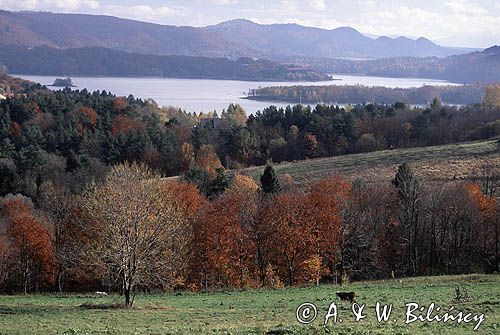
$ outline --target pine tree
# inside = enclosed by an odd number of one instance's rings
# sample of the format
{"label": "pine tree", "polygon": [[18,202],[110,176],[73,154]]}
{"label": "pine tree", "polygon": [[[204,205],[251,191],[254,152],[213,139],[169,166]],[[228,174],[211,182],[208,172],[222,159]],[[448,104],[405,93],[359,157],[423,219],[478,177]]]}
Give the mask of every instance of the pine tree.
{"label": "pine tree", "polygon": [[411,169],[408,163],[406,162],[399,166],[398,170],[392,182],[398,191],[400,198],[404,200],[404,199],[409,197],[413,194],[417,192],[420,186],[419,180]]}
{"label": "pine tree", "polygon": [[266,194],[273,194],[277,193],[281,191],[281,186],[277,177],[274,169],[271,165],[267,165],[262,176],[260,178],[262,189]]}
{"label": "pine tree", "polygon": [[231,186],[233,180],[232,176],[226,174],[224,168],[221,167],[216,169],[217,174],[214,180],[211,181],[209,187],[208,191],[207,196],[209,199],[213,199],[222,194],[225,190]]}

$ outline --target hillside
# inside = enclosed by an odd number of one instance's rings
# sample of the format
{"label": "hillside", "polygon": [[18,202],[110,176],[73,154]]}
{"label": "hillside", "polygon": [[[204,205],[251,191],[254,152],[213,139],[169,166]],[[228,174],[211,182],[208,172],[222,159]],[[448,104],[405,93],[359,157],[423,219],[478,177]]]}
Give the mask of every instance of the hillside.
{"label": "hillside", "polygon": [[60,14],[44,12],[14,12],[0,11],[0,44],[5,45],[13,45],[33,47],[45,45],[56,48],[106,47],[118,50],[145,54],[201,56],[210,57],[260,57],[279,61],[291,57],[311,57],[311,50],[314,50],[314,57],[348,57],[371,58],[407,56],[436,56],[440,57],[467,52],[463,49],[442,47],[425,38],[411,39],[403,37],[394,38],[382,37],[375,39],[369,38],[352,28],[344,27],[330,30],[306,27],[295,24],[282,24],[262,25],[246,20],[233,20],[216,25],[198,28],[194,27],[180,27],[154,24],[106,16],[74,14]]}
{"label": "hillside", "polygon": [[341,59],[293,59],[294,62],[307,63],[320,70],[329,73],[338,73],[393,77],[416,77],[447,80],[449,81],[463,83],[474,83],[479,82],[483,83],[498,82],[500,79],[500,46],[493,46],[482,51],[478,51],[460,55],[451,56],[443,58],[431,57],[418,58],[412,57],[387,58],[381,59],[356,61]]}
{"label": "hillside", "polygon": [[236,60],[230,60],[226,58],[216,58],[181,56],[160,56],[136,54],[99,47],[91,47],[72,49],[59,49],[45,46],[32,48],[28,48],[20,46],[10,46],[0,49],[0,63],[4,64],[10,73],[40,75],[69,75],[92,76],[150,76],[178,78],[224,79],[258,81],[315,81],[328,80],[330,76],[305,67],[290,66],[264,60],[255,60],[251,58],[240,58]]}
{"label": "hillside", "polygon": [[[404,162],[410,163],[417,175],[429,180],[453,180],[467,179],[478,174],[482,167],[487,165],[500,167],[500,152],[496,140],[489,140],[440,146],[389,150],[324,158],[278,164],[273,166],[279,176],[290,175],[299,184],[305,184],[310,181],[319,179],[329,175],[341,174],[353,181],[359,179],[370,182],[388,182],[393,178],[398,166]],[[257,180],[262,173],[264,167],[252,167],[238,171]]]}
{"label": "hillside", "polygon": [[36,90],[44,90],[46,89],[39,84],[26,80],[20,78],[16,78],[0,72],[0,94],[7,96],[10,96],[19,94],[23,94],[32,92]]}

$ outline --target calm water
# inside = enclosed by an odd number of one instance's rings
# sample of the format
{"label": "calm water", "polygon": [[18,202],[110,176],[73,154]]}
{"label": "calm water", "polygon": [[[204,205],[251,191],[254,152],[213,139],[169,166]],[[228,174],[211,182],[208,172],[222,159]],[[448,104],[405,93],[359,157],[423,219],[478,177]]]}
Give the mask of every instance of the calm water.
{"label": "calm water", "polygon": [[[77,89],[85,88],[90,91],[101,90],[109,91],[116,95],[125,96],[132,94],[136,97],[145,99],[152,98],[161,106],[176,106],[190,112],[211,111],[215,110],[219,112],[226,108],[231,103],[239,103],[250,114],[267,107],[271,104],[283,107],[287,104],[280,103],[264,102],[241,99],[250,89],[268,86],[319,85],[328,85],[359,84],[370,86],[401,87],[418,87],[425,84],[436,85],[445,85],[450,82],[428,79],[404,78],[390,78],[365,76],[333,75],[338,80],[319,82],[256,82],[221,80],[189,79],[157,78],[126,78],[104,77],[72,77]],[[51,85],[56,77],[48,76],[16,75],[16,76],[46,85]]]}

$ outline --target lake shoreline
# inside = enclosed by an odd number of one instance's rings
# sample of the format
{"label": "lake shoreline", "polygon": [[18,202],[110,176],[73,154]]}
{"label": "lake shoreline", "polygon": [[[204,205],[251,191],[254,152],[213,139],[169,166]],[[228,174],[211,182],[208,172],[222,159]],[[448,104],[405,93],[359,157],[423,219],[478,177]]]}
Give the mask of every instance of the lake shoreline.
{"label": "lake shoreline", "polygon": [[[73,82],[77,87],[71,88],[81,90],[86,88],[89,92],[105,90],[119,96],[127,96],[131,94],[135,97],[143,99],[152,99],[161,106],[180,108],[188,112],[205,113],[216,111],[220,112],[228,107],[230,103],[240,104],[249,115],[272,105],[283,108],[290,104],[277,101],[257,101],[246,98],[250,91],[260,87],[283,86],[307,86],[340,85],[356,84],[372,86],[397,87],[419,87],[424,84],[441,85],[447,85],[454,84],[444,81],[438,81],[426,79],[402,78],[398,79],[378,77],[355,76],[331,74],[336,80],[313,82],[297,82],[249,81],[202,79],[177,79],[158,77],[96,77],[72,76]],[[19,74],[12,75],[44,85],[51,85],[57,76],[39,76]],[[51,89],[60,89],[53,87],[47,87]]]}

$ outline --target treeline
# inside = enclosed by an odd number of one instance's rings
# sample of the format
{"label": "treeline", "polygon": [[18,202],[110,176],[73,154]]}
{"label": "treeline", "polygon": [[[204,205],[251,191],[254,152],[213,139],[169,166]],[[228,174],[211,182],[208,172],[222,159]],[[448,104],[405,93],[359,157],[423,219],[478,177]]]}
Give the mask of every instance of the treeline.
{"label": "treeline", "polygon": [[427,108],[411,108],[402,102],[389,105],[366,104],[343,108],[327,105],[308,106],[298,105],[281,109],[272,106],[249,117],[239,105],[231,105],[223,113],[193,114],[174,108],[159,108],[153,101],[145,101],[132,97],[117,97],[109,93],[65,90],[53,92],[32,84],[19,94],[0,102],[0,195],[21,193],[35,199],[39,188],[46,179],[78,192],[89,181],[102,178],[109,166],[125,162],[141,162],[165,176],[189,174],[196,180],[205,179],[204,185],[209,185],[212,179],[197,170],[197,162],[216,160],[222,168],[233,169],[254,165],[262,165],[270,160],[278,162],[395,148],[435,145],[490,138],[500,134],[499,86],[489,87],[482,105],[473,105],[458,108],[442,105],[437,98]]}
{"label": "treeline", "polygon": [[281,64],[263,59],[256,60],[246,57],[237,59],[179,56],[159,56],[129,53],[100,47],[93,47],[70,49],[58,49],[45,46],[32,48],[17,46],[3,46],[0,50],[0,64],[4,65],[10,73],[40,75],[68,75],[91,76],[149,76],[175,78],[229,79],[234,80],[263,81],[315,81],[328,80],[330,76],[309,68]]}
{"label": "treeline", "polygon": [[4,197],[1,201],[2,214],[0,236],[0,289],[5,292],[105,290],[124,293],[126,305],[132,305],[137,291],[162,290],[275,287],[325,282],[346,284],[351,280],[498,271],[500,246],[499,206],[495,199],[495,190],[491,183],[452,182],[441,184],[428,184],[416,177],[407,164],[401,165],[391,183],[372,185],[359,183],[351,184],[340,176],[332,176],[316,182],[301,190],[283,180],[277,179],[271,166],[265,169],[259,185],[250,178],[238,174],[229,178],[228,183],[218,182],[220,192],[211,201],[201,195],[194,184],[162,180],[145,166],[127,163],[113,167],[102,182],[89,185],[84,191],[73,194],[51,182],[42,182],[36,204],[22,195]]}
{"label": "treeline", "polygon": [[[313,108],[299,105],[282,109],[271,107],[250,117],[237,105],[232,105],[220,114],[190,114],[174,108],[160,108],[153,102],[101,92],[73,91],[49,91],[40,86],[20,84],[13,96],[0,102],[0,183],[1,209],[0,242],[0,285],[3,292],[26,292],[50,290],[106,290],[123,292],[129,306],[137,290],[230,287],[282,286],[313,282],[414,275],[496,270],[498,265],[498,208],[493,174],[488,172],[475,183],[425,184],[403,164],[392,185],[365,185],[359,182],[352,184],[340,177],[331,177],[299,190],[288,177],[278,181],[271,166],[265,169],[259,186],[251,179],[225,170],[273,160],[289,160],[390,148],[437,144],[491,137],[499,134],[500,89],[489,86],[482,104],[459,108],[444,106],[436,98],[428,108],[411,108],[401,102],[390,105],[364,104],[345,109],[321,104]],[[180,175],[183,181],[174,182],[159,176]]]}
{"label": "treeline", "polygon": [[360,85],[330,85],[328,86],[311,86],[269,87],[253,89],[249,92],[248,99],[268,101],[282,101],[292,103],[339,103],[343,104],[352,103],[354,104],[359,103],[369,102],[381,104],[393,103],[395,101],[401,101],[410,104],[425,105],[431,102],[434,97],[438,97],[444,102],[452,104],[473,104],[481,102],[485,86],[479,85],[449,86],[424,86],[416,88],[406,88],[372,87]]}

